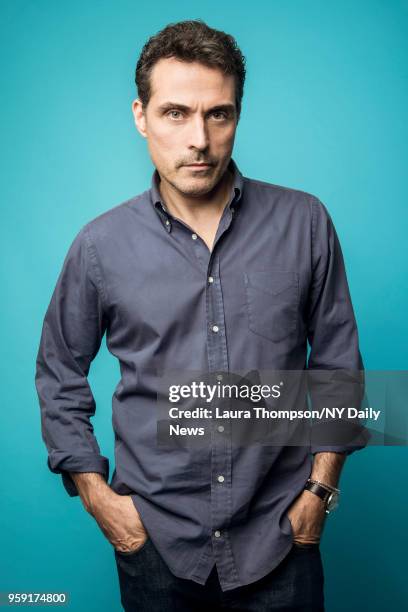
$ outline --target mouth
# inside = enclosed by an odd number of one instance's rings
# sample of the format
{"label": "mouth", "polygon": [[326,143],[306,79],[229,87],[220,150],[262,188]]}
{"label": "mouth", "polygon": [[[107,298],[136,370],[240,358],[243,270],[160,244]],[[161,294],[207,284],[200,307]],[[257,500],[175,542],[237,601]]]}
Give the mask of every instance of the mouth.
{"label": "mouth", "polygon": [[191,164],[186,164],[185,166],[189,168],[196,169],[207,169],[213,166],[211,165],[213,164],[205,163],[195,163]]}

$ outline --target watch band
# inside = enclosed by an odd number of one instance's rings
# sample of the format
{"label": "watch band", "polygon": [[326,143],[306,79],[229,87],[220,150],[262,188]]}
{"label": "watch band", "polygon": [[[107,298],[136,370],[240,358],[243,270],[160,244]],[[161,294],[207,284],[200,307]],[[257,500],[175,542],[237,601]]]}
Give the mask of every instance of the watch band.
{"label": "watch band", "polygon": [[308,480],[305,486],[305,489],[310,491],[318,496],[326,503],[329,497],[333,492],[320,484],[320,483]]}
{"label": "watch band", "polygon": [[310,478],[309,477],[304,488],[315,494],[321,498],[325,506],[325,512],[328,514],[335,509],[338,505],[339,498],[340,494],[340,490],[337,488],[315,480]]}
{"label": "watch band", "polygon": [[314,483],[319,485],[329,491],[333,492],[340,493],[340,490],[337,488],[333,486],[314,479],[308,478],[308,483]]}

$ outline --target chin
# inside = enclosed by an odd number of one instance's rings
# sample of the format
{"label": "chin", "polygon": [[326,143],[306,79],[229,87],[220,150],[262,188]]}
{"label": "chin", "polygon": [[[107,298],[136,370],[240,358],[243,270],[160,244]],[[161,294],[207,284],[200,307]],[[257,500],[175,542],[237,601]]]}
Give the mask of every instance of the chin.
{"label": "chin", "polygon": [[194,181],[190,181],[187,183],[176,184],[177,189],[182,193],[186,195],[195,195],[197,196],[204,195],[210,191],[214,185],[212,180],[199,179]]}

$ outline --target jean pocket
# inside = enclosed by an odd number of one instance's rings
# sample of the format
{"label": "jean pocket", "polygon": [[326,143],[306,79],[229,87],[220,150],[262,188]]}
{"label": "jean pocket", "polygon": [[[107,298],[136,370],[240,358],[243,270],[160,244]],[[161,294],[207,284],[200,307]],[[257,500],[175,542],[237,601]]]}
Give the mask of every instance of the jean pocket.
{"label": "jean pocket", "polygon": [[297,272],[280,270],[274,269],[245,272],[244,276],[248,322],[248,326],[251,331],[274,342],[280,342],[296,332],[297,328],[299,301],[299,276]]}

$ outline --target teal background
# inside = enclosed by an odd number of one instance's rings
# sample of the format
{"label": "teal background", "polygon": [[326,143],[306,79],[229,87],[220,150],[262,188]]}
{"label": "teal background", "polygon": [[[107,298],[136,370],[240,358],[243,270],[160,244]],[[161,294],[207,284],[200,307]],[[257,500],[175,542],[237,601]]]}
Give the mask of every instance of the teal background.
{"label": "teal background", "polygon": [[[144,142],[134,128],[130,105],[134,96],[134,67],[145,40],[169,22],[200,17],[212,26],[233,33],[247,58],[248,74],[234,157],[245,176],[308,191],[318,196],[329,208],[342,244],[367,369],[407,369],[407,222],[406,175],[408,156],[408,2],[384,1],[203,2],[190,9],[191,3],[111,1],[66,2],[14,0],[1,2],[1,216],[1,286],[3,290],[1,348],[2,399],[1,416],[1,551],[0,590],[71,592],[70,609],[77,611],[121,610],[113,549],[79,500],[67,496],[59,477],[49,473],[41,434],[38,402],[34,384],[35,361],[43,317],[65,255],[74,236],[85,223],[102,212],[147,189],[153,169]],[[406,573],[407,448],[369,448],[348,458],[341,479],[343,498],[339,510],[327,520],[321,547],[325,566],[327,611],[406,609],[408,600]],[[104,345],[93,365],[90,377],[98,408],[94,419],[95,431],[103,453],[114,463],[110,399],[120,376],[118,366]]]}

